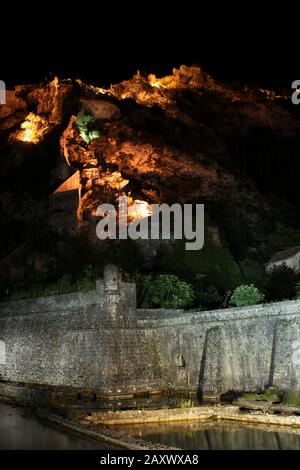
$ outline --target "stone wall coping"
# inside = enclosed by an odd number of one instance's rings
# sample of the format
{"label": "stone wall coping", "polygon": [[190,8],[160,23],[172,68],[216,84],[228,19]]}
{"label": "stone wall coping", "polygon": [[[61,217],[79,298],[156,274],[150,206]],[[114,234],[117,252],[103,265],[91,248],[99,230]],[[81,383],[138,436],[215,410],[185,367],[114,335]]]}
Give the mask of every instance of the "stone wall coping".
{"label": "stone wall coping", "polygon": [[101,298],[99,295],[99,291],[94,290],[87,292],[77,292],[65,294],[43,297],[23,299],[19,300],[0,303],[0,317],[13,316],[15,317],[26,314],[30,315],[35,314],[45,314],[69,312],[74,309],[78,309],[101,303]]}
{"label": "stone wall coping", "polygon": [[[49,296],[30,298],[4,302],[0,303],[0,319],[6,317],[19,317],[25,315],[34,315],[57,314],[71,314],[72,311],[85,309],[91,306],[97,305],[101,308],[105,299],[105,289],[103,279],[97,281],[96,288],[97,289],[86,292],[74,292]],[[132,293],[133,296],[135,289],[135,284],[120,282],[120,290],[124,290]]]}
{"label": "stone wall coping", "polygon": [[[300,315],[300,300],[291,300],[244,307],[213,310],[209,311],[202,311],[190,312],[178,309],[136,309],[138,320],[137,328],[151,328],[175,325],[195,324],[213,322],[240,320],[255,318],[272,317],[294,315]],[[76,311],[81,310],[86,311],[89,307],[98,305],[101,308],[105,299],[104,284],[100,281],[97,285],[97,289],[87,292],[76,292],[65,294],[44,297],[24,299],[0,303],[0,319],[8,317],[14,318],[26,315],[65,314],[72,314],[72,311]],[[121,283],[121,288],[134,294],[134,284],[125,283]]]}
{"label": "stone wall coping", "polygon": [[[272,317],[294,315],[300,315],[300,300],[294,300],[290,301],[284,301],[265,304],[261,304],[252,306],[222,309],[207,311],[200,311],[191,313],[182,311],[178,314],[170,316],[167,309],[165,313],[165,317],[160,318],[156,314],[154,318],[143,318],[143,309],[138,309],[138,327],[145,328],[161,327],[165,326],[169,327],[175,325],[195,324],[213,322],[240,320],[256,318]],[[163,309],[158,309],[158,312],[164,316]],[[152,311],[155,315],[155,310]]]}

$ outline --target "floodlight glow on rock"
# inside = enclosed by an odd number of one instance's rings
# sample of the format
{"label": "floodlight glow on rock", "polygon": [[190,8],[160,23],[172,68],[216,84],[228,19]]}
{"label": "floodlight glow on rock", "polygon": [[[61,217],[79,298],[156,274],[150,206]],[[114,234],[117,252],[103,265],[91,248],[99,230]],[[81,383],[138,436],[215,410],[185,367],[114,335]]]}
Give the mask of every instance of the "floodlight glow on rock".
{"label": "floodlight glow on rock", "polygon": [[35,114],[31,112],[27,116],[22,124],[20,130],[16,131],[15,139],[24,142],[36,144],[39,143],[48,130],[49,126],[46,120],[42,117]]}

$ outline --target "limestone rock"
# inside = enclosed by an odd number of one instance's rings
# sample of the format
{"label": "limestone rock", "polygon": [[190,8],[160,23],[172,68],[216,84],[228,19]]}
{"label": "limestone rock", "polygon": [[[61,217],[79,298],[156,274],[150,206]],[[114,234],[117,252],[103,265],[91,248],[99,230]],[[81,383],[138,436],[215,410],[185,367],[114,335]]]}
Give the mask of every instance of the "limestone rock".
{"label": "limestone rock", "polygon": [[57,78],[56,78],[51,82],[43,86],[36,88],[27,96],[27,100],[31,103],[35,104],[37,108],[37,114],[46,116],[51,123],[60,124],[63,120],[65,108],[66,103],[73,89],[73,85],[70,83],[64,83]]}
{"label": "limestone rock", "polygon": [[98,99],[81,99],[80,102],[83,107],[91,112],[97,120],[104,121],[111,121],[120,118],[121,115],[120,110],[116,105],[107,101]]}
{"label": "limestone rock", "polygon": [[27,112],[27,104],[23,99],[18,97],[14,91],[6,91],[6,104],[0,106],[0,130],[10,129],[14,127],[20,123],[24,118]]}
{"label": "limestone rock", "polygon": [[6,103],[2,105],[0,105],[0,119],[3,119],[19,111],[25,111],[27,107],[27,105],[25,101],[17,96],[16,95],[14,91],[6,91]]}

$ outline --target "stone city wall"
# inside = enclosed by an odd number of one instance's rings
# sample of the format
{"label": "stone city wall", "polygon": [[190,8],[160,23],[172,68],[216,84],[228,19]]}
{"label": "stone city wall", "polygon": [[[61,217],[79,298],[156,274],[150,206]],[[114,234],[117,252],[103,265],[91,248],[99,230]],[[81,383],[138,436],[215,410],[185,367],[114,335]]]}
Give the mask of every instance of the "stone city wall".
{"label": "stone city wall", "polygon": [[289,301],[249,307],[203,312],[188,313],[178,310],[136,310],[135,285],[120,282],[117,271],[111,270],[106,272],[103,281],[98,281],[96,291],[0,303],[0,379],[4,381],[83,388],[107,395],[134,394],[140,392],[164,390],[191,390],[206,396],[234,391],[256,391],[274,384],[284,390],[300,389],[300,301]]}

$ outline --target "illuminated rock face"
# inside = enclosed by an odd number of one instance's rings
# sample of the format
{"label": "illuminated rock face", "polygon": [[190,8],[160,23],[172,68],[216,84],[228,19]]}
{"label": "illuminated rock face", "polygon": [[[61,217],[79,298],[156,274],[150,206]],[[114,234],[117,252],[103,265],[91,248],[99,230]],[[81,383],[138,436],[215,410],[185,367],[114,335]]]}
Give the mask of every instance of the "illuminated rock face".
{"label": "illuminated rock face", "polygon": [[[261,221],[270,218],[269,202],[258,190],[259,184],[269,186],[262,191],[272,193],[279,188],[284,197],[298,195],[297,178],[290,178],[298,165],[299,141],[300,120],[297,115],[289,110],[285,99],[265,90],[219,83],[198,67],[181,67],[165,77],[137,75],[108,89],[99,88],[74,80],[54,80],[46,84],[18,86],[14,92],[8,90],[6,106],[0,106],[0,178],[6,185],[4,199],[13,200],[17,210],[5,210],[12,227],[23,201],[34,207],[28,193],[47,207],[50,192],[68,179],[74,171],[79,171],[81,188],[80,201],[85,226],[94,232],[95,212],[99,204],[106,202],[116,205],[119,196],[126,196],[134,218],[149,213],[149,204],[205,202],[208,212],[211,204],[214,208],[209,215],[216,226],[222,227],[222,237],[231,247],[233,237],[231,228],[224,228],[223,220],[236,219],[242,227],[248,244],[241,257],[245,257],[262,247],[274,229],[274,225],[262,233],[252,227],[263,227]],[[91,110],[98,119],[92,140],[85,141],[80,134],[77,119],[83,106]],[[12,174],[17,181],[22,180],[22,191],[9,184]],[[21,242],[17,239],[1,256],[3,258]],[[36,222],[34,213],[25,229]],[[258,184],[252,177],[259,174]]]}
{"label": "illuminated rock face", "polygon": [[45,119],[37,115],[30,113],[26,118],[24,122],[20,125],[20,130],[18,130],[14,136],[15,139],[27,143],[37,144],[44,136],[47,132],[49,125]]}
{"label": "illuminated rock face", "polygon": [[130,206],[129,205],[128,212],[129,220],[143,219],[152,215],[152,209],[150,205],[145,201],[138,200],[134,200]]}
{"label": "illuminated rock face", "polygon": [[6,100],[5,105],[0,105],[0,130],[4,130],[12,128],[19,124],[27,114],[27,104],[24,100],[17,96],[15,92],[6,90]]}
{"label": "illuminated rock face", "polygon": [[40,86],[35,88],[27,94],[26,98],[30,105],[36,107],[36,114],[45,117],[50,124],[55,125],[60,125],[67,114],[71,114],[74,107],[74,87],[72,83],[60,80],[56,77],[55,79],[45,85]]}

